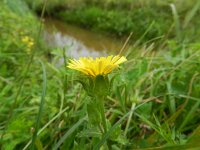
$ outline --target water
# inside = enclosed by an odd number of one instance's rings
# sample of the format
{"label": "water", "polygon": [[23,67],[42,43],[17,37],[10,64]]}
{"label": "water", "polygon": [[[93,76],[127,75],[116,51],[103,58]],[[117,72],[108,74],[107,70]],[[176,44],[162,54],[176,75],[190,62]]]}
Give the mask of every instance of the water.
{"label": "water", "polygon": [[114,54],[112,55],[117,54],[122,47],[123,43],[116,39],[113,39],[91,31],[72,25],[67,24],[55,19],[47,18],[46,17],[45,22],[44,39],[48,46],[55,48],[67,49],[66,50],[66,54],[71,57],[76,58],[87,56],[95,57],[109,55]]}

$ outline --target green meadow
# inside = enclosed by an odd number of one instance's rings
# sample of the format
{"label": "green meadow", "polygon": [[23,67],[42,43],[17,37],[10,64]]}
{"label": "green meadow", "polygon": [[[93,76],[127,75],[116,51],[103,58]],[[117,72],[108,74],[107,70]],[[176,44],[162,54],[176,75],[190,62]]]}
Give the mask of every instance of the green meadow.
{"label": "green meadow", "polygon": [[[136,149],[143,150],[200,150],[200,43],[199,39],[200,35],[200,0],[138,0],[33,0],[1,0],[0,5],[0,150],[91,150],[132,150]],[[92,77],[67,67],[72,58],[66,54],[64,49],[49,47],[43,38],[44,22],[44,17],[51,17],[70,25],[76,26],[103,36],[116,39],[124,43],[119,55],[126,57],[127,61],[117,67],[109,74]],[[62,59],[62,64],[58,63]]]}

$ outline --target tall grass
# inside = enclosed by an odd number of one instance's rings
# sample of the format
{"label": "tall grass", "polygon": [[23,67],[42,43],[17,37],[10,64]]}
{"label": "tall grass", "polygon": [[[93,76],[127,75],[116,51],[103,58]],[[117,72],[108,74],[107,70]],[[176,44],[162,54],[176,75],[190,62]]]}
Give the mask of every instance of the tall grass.
{"label": "tall grass", "polygon": [[[112,91],[105,101],[105,113],[108,120],[108,132],[101,137],[100,131],[96,128],[88,124],[87,109],[87,104],[89,98],[80,84],[75,81],[76,77],[76,72],[67,69],[66,66],[68,60],[67,56],[63,55],[63,51],[58,49],[53,49],[49,52],[54,57],[54,61],[50,62],[47,57],[45,48],[41,45],[41,41],[34,46],[35,53],[34,58],[27,74],[24,76],[25,67],[30,60],[30,54],[27,50],[27,46],[20,40],[24,36],[28,36],[37,41],[35,33],[38,33],[39,28],[38,21],[30,11],[27,15],[21,15],[21,3],[17,4],[15,0],[7,3],[0,1],[0,16],[2,19],[0,26],[0,66],[0,136],[3,136],[0,142],[1,149],[9,150],[14,149],[30,149],[32,139],[33,137],[33,146],[37,149],[99,149],[107,144],[110,149],[186,149],[199,149],[200,145],[199,143],[200,121],[199,113],[200,97],[200,45],[198,42],[194,43],[188,43],[177,41],[166,36],[155,48],[152,41],[142,42],[142,38],[144,38],[152,27],[151,24],[135,44],[127,51],[122,53],[128,57],[128,61],[120,70],[120,75],[117,70],[109,76],[116,76],[113,84]],[[13,109],[13,117],[9,119],[9,113],[21,83],[22,78],[24,78],[23,86]],[[193,16],[197,13],[196,6],[190,12],[185,21],[186,27],[189,25],[188,20],[193,21]],[[175,22],[179,31],[178,18],[176,9],[172,7]],[[65,64],[57,68],[56,61],[64,57]],[[11,6],[11,2],[17,6],[17,9]],[[42,69],[38,62],[43,61]],[[185,37],[181,33],[180,38]],[[39,107],[42,112],[38,113]],[[45,100],[45,105],[41,104]]]}

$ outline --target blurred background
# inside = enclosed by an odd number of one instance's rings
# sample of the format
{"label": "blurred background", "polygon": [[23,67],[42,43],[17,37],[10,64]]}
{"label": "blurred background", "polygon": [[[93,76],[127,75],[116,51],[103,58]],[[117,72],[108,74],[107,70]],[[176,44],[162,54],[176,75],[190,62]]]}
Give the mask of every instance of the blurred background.
{"label": "blurred background", "polygon": [[[193,0],[164,0],[166,1],[158,0],[103,0],[48,0],[45,13],[45,39],[48,44],[62,47],[67,45],[71,45],[71,48],[68,54],[74,57],[93,55],[92,56],[106,55],[106,51],[109,53],[118,52],[122,47],[127,37],[132,33],[130,43],[132,44],[138,40],[143,43],[150,41],[155,43],[157,47],[160,43],[164,44],[174,39],[185,43],[194,42],[199,40],[200,29],[197,27],[200,25],[199,20],[199,8],[200,2]],[[25,0],[30,8],[39,15],[42,11],[44,1],[40,0],[30,1],[32,0]]]}

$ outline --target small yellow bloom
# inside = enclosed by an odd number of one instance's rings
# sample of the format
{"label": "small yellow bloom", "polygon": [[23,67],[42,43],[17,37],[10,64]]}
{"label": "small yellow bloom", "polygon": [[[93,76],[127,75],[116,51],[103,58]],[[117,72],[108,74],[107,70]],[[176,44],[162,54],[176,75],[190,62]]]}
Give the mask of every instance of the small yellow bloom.
{"label": "small yellow bloom", "polygon": [[80,60],[72,59],[71,58],[70,62],[67,67],[72,69],[80,71],[85,74],[88,75],[95,77],[99,75],[104,75],[108,74],[114,69],[118,67],[119,65],[120,64],[128,60],[123,56],[118,56],[120,55],[115,56],[111,56],[113,55],[106,57],[102,57],[94,59],[90,57],[82,57],[78,59]]}
{"label": "small yellow bloom", "polygon": [[33,38],[32,38],[28,36],[23,36],[22,40],[21,38],[22,42],[26,45],[26,48],[27,46],[26,51],[29,55],[34,44],[34,42]]}
{"label": "small yellow bloom", "polygon": [[22,42],[26,43],[29,42],[29,37],[28,36],[24,36],[22,39]]}
{"label": "small yellow bloom", "polygon": [[34,44],[34,42],[30,41],[28,43],[28,47],[31,48]]}

